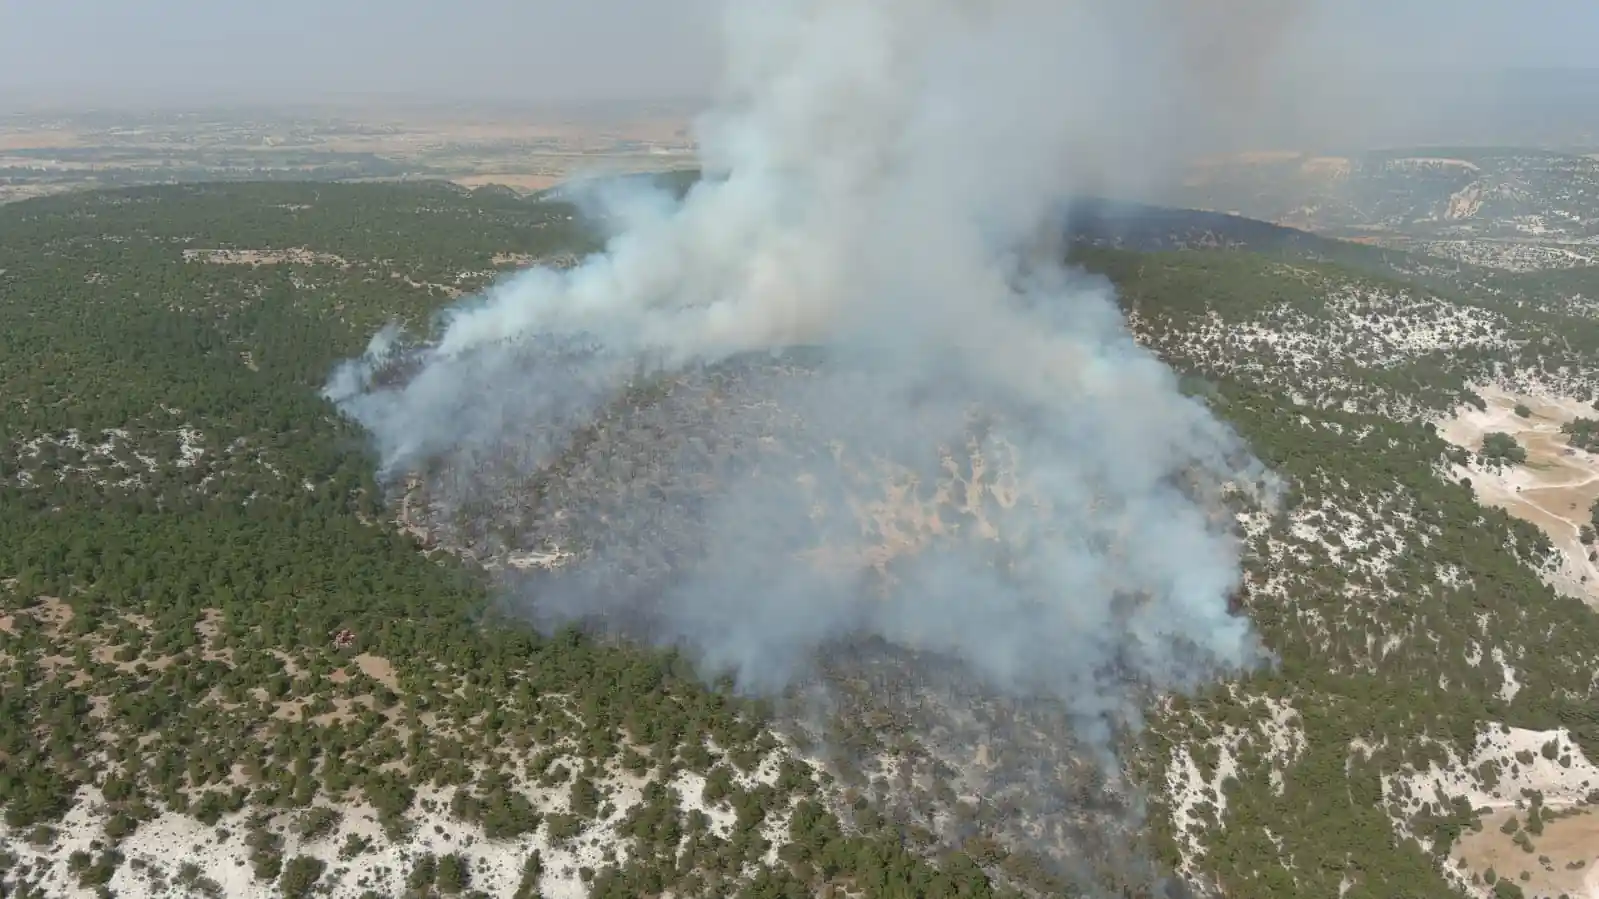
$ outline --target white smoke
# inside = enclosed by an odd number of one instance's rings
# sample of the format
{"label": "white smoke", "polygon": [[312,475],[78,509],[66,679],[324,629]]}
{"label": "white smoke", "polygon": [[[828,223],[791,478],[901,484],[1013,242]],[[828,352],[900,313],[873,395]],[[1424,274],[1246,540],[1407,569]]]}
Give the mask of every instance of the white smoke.
{"label": "white smoke", "polygon": [[[750,352],[813,344],[865,365],[773,389],[780,404],[802,412],[804,436],[867,459],[894,458],[922,488],[950,470],[936,447],[960,446],[972,404],[1006,411],[1009,431],[971,443],[978,455],[1012,454],[1024,476],[1009,503],[987,487],[988,524],[902,563],[888,598],[859,584],[867,562],[823,572],[798,558],[819,531],[857,528],[855,517],[818,524],[810,493],[753,481],[720,497],[707,512],[706,562],[654,600],[657,638],[685,644],[755,688],[779,687],[829,640],[861,632],[957,660],[995,689],[1047,692],[1089,719],[1135,720],[1123,677],[1174,689],[1253,664],[1259,656],[1247,622],[1227,614],[1226,596],[1238,585],[1238,548],[1216,518],[1216,496],[1191,485],[1259,484],[1265,476],[1227,428],[1177,390],[1174,376],[1128,334],[1109,285],[1024,251],[1084,176],[1162,156],[1156,113],[1170,103],[1153,50],[1129,64],[1128,16],[1105,4],[1038,0],[771,0],[729,4],[725,92],[698,128],[705,178],[682,201],[642,188],[596,196],[613,231],[606,250],[572,271],[530,270],[449,311],[432,337],[405,357],[415,371],[402,383],[378,384],[374,375],[398,352],[392,331],[334,375],[326,394],[371,433],[391,474],[446,456],[459,466],[514,445],[524,470],[546,464],[582,424],[642,373],[670,374]],[[568,587],[532,597],[542,614],[571,618],[626,610],[609,592]]]}

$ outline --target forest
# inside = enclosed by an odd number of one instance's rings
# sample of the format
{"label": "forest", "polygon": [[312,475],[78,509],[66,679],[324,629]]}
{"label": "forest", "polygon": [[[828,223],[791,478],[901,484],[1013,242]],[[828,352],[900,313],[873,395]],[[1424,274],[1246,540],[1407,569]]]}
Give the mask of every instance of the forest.
{"label": "forest", "polygon": [[[421,325],[448,300],[489,284],[516,265],[582,256],[600,243],[568,203],[436,184],[245,184],[132,189],[46,198],[0,207],[0,796],[7,831],[46,847],[84,784],[100,790],[109,810],[102,850],[69,860],[79,885],[106,891],[126,835],[170,809],[208,823],[246,819],[254,878],[309,896],[336,875],[323,859],[292,853],[271,821],[294,819],[297,838],[335,832],[334,804],[361,801],[378,811],[387,839],[403,842],[422,789],[450,790],[449,813],[498,841],[536,833],[562,845],[612,819],[628,849],[582,875],[592,896],[878,897],[1070,895],[1069,880],[991,837],[1003,811],[974,804],[965,837],[955,846],[850,789],[848,774],[791,759],[779,737],[778,710],[701,679],[692,659],[565,631],[543,634],[504,615],[480,565],[427,547],[397,524],[361,435],[317,395],[326,373],[390,319]],[[1164,872],[1180,870],[1230,896],[1427,897],[1459,895],[1440,872],[1445,853],[1478,817],[1447,796],[1397,818],[1386,778],[1466,753],[1489,722],[1569,730],[1589,759],[1599,760],[1599,712],[1593,695],[1599,623],[1581,602],[1557,596],[1537,578],[1550,548],[1540,531],[1475,502],[1469,488],[1437,474],[1453,453],[1427,419],[1466,400],[1470,383],[1506,370],[1592,368],[1599,329],[1589,320],[1463,288],[1429,301],[1428,314],[1486,315],[1514,339],[1389,359],[1360,347],[1307,363],[1267,346],[1229,354],[1202,339],[1209,320],[1334,330],[1329,296],[1435,296],[1397,274],[1241,249],[1137,251],[1081,246],[1073,261],[1114,280],[1143,340],[1171,363],[1291,486],[1288,514],[1248,542],[1249,614],[1277,663],[1241,681],[1161,703],[1132,744],[1132,775],[1150,795],[1148,852]],[[1213,803],[1180,829],[1163,789],[1179,756],[1214,774],[1215,747],[1230,739],[1237,760]],[[703,777],[706,803],[734,820],[725,836],[669,789],[647,786],[638,805],[616,810],[606,778],[615,769],[665,781],[687,772]],[[411,895],[472,893],[470,858],[424,855],[405,876]],[[0,860],[9,895],[33,895],[40,875],[12,854]],[[1292,755],[1274,754],[1267,733],[1285,708],[1302,739]],[[1289,519],[1366,535],[1338,546],[1297,537]],[[885,752],[905,752],[891,719],[851,723]],[[1488,646],[1514,660],[1519,689],[1507,694],[1500,669],[1470,662]],[[520,896],[536,897],[544,859],[528,855]],[[518,782],[562,795],[560,812],[534,806]],[[194,870],[172,870],[172,883],[198,893],[216,886]],[[249,250],[256,263],[208,262],[194,250]],[[1153,895],[1155,880],[1108,884],[1122,896]],[[780,772],[769,784],[749,777],[765,765]],[[775,847],[768,821],[787,820]]]}

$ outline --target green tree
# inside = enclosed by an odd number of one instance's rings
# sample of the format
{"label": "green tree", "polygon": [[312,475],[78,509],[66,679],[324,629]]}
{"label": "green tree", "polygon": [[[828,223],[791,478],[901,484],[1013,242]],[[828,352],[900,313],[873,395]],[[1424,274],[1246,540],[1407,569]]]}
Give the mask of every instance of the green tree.
{"label": "green tree", "polygon": [[324,862],[314,857],[299,855],[289,860],[283,867],[279,882],[283,894],[288,897],[301,897],[310,895],[317,882],[322,876],[326,867]]}
{"label": "green tree", "polygon": [[465,891],[470,882],[470,870],[468,860],[459,853],[450,853],[439,858],[437,872],[437,886],[442,893],[454,895]]}
{"label": "green tree", "polygon": [[1490,464],[1523,464],[1527,458],[1526,450],[1520,445],[1512,435],[1504,432],[1490,432],[1484,436],[1481,444],[1480,453],[1483,460]]}

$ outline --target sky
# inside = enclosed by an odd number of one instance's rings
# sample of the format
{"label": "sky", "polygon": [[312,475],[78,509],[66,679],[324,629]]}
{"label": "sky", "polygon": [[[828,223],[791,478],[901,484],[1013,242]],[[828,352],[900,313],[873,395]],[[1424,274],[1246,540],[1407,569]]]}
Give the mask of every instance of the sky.
{"label": "sky", "polygon": [[142,102],[181,102],[189,98],[274,102],[314,101],[329,95],[386,95],[424,99],[529,100],[671,98],[704,92],[715,69],[716,32],[711,0],[450,0],[274,0],[264,3],[203,0],[0,0],[0,92],[12,96]]}
{"label": "sky", "polygon": [[[678,99],[704,95],[714,81],[718,57],[717,0],[275,0],[267,4],[202,0],[0,0],[0,95],[7,100],[143,105],[214,101],[302,103],[345,97],[384,96],[400,99],[550,102],[604,99]],[[1579,0],[1283,0],[1317,8],[1302,20],[1300,36],[1345,66],[1485,69],[1511,66],[1599,66],[1599,2]]]}

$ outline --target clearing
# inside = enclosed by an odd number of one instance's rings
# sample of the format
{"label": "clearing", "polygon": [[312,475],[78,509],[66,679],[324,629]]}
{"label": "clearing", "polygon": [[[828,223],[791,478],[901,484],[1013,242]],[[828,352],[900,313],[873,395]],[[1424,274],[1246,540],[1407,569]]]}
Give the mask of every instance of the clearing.
{"label": "clearing", "polygon": [[[1526,450],[1527,460],[1521,465],[1488,466],[1474,459],[1468,466],[1455,466],[1454,476],[1468,478],[1479,503],[1499,508],[1542,529],[1562,556],[1559,568],[1544,578],[1557,591],[1599,606],[1599,565],[1590,559],[1590,548],[1579,539],[1582,526],[1589,521],[1589,509],[1599,497],[1599,456],[1571,446],[1561,427],[1576,418],[1596,415],[1591,405],[1575,398],[1517,395],[1496,386],[1478,386],[1475,391],[1486,400],[1486,410],[1463,406],[1455,418],[1439,423],[1437,432],[1448,442],[1477,454],[1485,435],[1496,432],[1509,433]],[[1531,412],[1524,417],[1515,413],[1519,404]]]}
{"label": "clearing", "polygon": [[1480,831],[1466,833],[1455,846],[1452,857],[1465,863],[1468,869],[1486,879],[1486,872],[1492,870],[1497,878],[1517,884],[1527,897],[1599,897],[1599,879],[1594,862],[1599,862],[1599,816],[1587,809],[1542,809],[1539,835],[1535,836],[1528,830],[1530,809],[1526,811],[1500,809],[1482,817]]}
{"label": "clearing", "polygon": [[1487,882],[1490,876],[1514,884],[1528,897],[1599,899],[1599,819],[1593,799],[1599,795],[1599,768],[1590,762],[1567,730],[1537,731],[1490,723],[1479,735],[1474,753],[1463,758],[1450,754],[1449,763],[1404,777],[1385,779],[1385,794],[1413,813],[1428,802],[1444,796],[1464,798],[1476,812],[1476,824],[1461,835],[1450,849],[1446,874],[1469,895],[1490,899],[1494,894]]}

